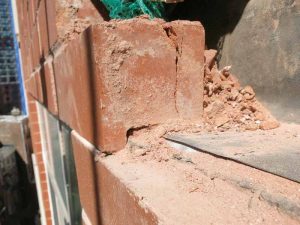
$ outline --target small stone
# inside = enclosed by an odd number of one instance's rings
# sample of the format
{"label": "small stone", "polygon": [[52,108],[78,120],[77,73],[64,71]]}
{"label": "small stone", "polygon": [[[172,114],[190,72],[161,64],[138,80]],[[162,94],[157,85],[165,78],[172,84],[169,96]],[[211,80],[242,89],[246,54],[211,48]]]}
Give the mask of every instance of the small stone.
{"label": "small stone", "polygon": [[255,96],[256,95],[252,95],[248,93],[246,93],[245,95],[244,93],[244,98],[247,100],[252,100]]}
{"label": "small stone", "polygon": [[221,71],[221,72],[226,78],[230,75],[230,71],[232,66],[225,66]]}
{"label": "small stone", "polygon": [[225,107],[224,103],[222,101],[218,100],[217,100],[213,102],[209,105],[209,106],[205,108],[206,113],[209,115],[215,115],[223,111]]}
{"label": "small stone", "polygon": [[246,130],[254,131],[258,129],[260,127],[256,124],[251,123],[246,126]]}
{"label": "small stone", "polygon": [[250,110],[247,108],[245,109],[241,112],[245,115],[251,115],[252,114],[251,110]]}
{"label": "small stone", "polygon": [[246,100],[250,100],[254,98],[255,97],[255,93],[252,87],[251,86],[247,86],[241,90],[241,94],[243,94]]}
{"label": "small stone", "polygon": [[218,116],[215,120],[215,124],[218,128],[219,127],[225,124],[229,121],[229,119],[227,115],[222,115]]}
{"label": "small stone", "polygon": [[13,109],[11,111],[11,115],[16,116],[22,115],[21,114],[21,112],[19,108],[15,107],[13,107]]}
{"label": "small stone", "polygon": [[206,50],[204,51],[205,63],[208,67],[209,68],[211,69],[215,62],[215,59],[217,54],[217,50],[211,49],[210,50]]}
{"label": "small stone", "polygon": [[237,97],[236,101],[240,103],[241,102],[243,101],[243,95],[239,94]]}
{"label": "small stone", "polygon": [[235,89],[232,89],[231,92],[229,99],[232,101],[236,101],[237,98],[239,94],[239,91]]}
{"label": "small stone", "polygon": [[269,120],[261,122],[260,127],[260,129],[265,130],[269,130],[274,129],[279,127],[280,125],[278,121],[274,119],[270,120]]}
{"label": "small stone", "polygon": [[262,112],[256,111],[254,114],[256,119],[261,121],[265,120],[265,116]]}

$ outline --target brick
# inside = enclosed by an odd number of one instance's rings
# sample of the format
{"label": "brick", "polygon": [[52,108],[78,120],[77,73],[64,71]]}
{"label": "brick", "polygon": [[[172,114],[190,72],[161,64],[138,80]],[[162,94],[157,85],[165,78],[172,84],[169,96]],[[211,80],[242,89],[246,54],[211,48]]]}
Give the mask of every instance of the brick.
{"label": "brick", "polygon": [[29,77],[28,78],[25,82],[25,88],[28,93],[34,97],[36,97],[38,95],[37,92],[36,86],[35,79],[34,75]]}
{"label": "brick", "polygon": [[52,218],[47,218],[46,223],[48,225],[52,225]]}
{"label": "brick", "polygon": [[38,69],[34,74],[36,92],[36,96],[34,96],[39,102],[44,103],[45,91],[43,87],[46,86],[42,83],[45,81],[41,79],[41,69]]}
{"label": "brick", "polygon": [[[57,52],[54,59],[55,78],[57,82],[57,90],[59,114],[59,118],[75,130],[82,136],[101,150],[112,152],[122,149],[126,143],[128,130],[177,119],[200,120],[202,115],[203,105],[204,30],[200,23],[192,22],[175,22],[164,24],[158,21],[140,20],[133,20],[105,23],[93,25],[66,46],[61,47]],[[167,33],[170,26],[175,34],[175,38]],[[188,37],[189,32],[195,34],[193,38]],[[192,40],[196,45],[189,45]]]}
{"label": "brick", "polygon": [[38,116],[37,112],[29,112],[29,117],[30,123],[38,122]]}
{"label": "brick", "polygon": [[[141,20],[137,20],[133,19],[119,22],[104,23],[92,26],[92,43],[94,65],[93,90],[95,90],[95,109],[97,132],[97,140],[96,144],[99,149],[106,151],[116,151],[122,149],[126,143],[126,134],[129,129],[142,127],[154,124],[164,123],[166,121],[183,117],[187,119],[200,119],[202,114],[201,89],[199,93],[194,93],[197,89],[193,88],[189,93],[187,90],[196,81],[201,86],[203,59],[198,62],[196,74],[189,78],[193,70],[188,68],[190,64],[184,65],[196,50],[190,51],[186,42],[184,44],[185,54],[181,60],[179,74],[177,74],[177,69],[176,59],[178,55],[174,41],[166,32],[163,24],[157,21]],[[203,28],[198,22],[194,28],[192,23],[184,22],[181,26],[191,26],[195,30],[199,29],[202,36]],[[181,105],[187,107],[196,104],[189,112],[187,108],[178,112],[178,98]],[[201,40],[199,56],[203,53],[203,44]],[[178,88],[182,95],[179,99],[177,96]],[[180,34],[184,36],[185,29]],[[189,85],[185,89],[183,85]],[[178,85],[179,81],[183,84]],[[184,28],[188,31],[190,28]],[[204,37],[198,37],[202,40]]]}
{"label": "brick", "polygon": [[25,81],[29,77],[32,71],[32,64],[31,57],[27,57],[30,55],[30,39],[29,34],[30,36],[29,27],[29,18],[27,9],[27,5],[25,1],[16,1],[20,4],[19,8],[20,12],[18,11],[19,20],[20,28],[20,45],[22,60],[23,71],[24,79]]}
{"label": "brick", "polygon": [[40,51],[41,59],[45,58],[48,55],[49,51],[49,46],[48,31],[47,22],[46,7],[45,0],[41,0],[40,2],[38,11],[37,16],[38,27],[40,44],[41,48]]}
{"label": "brick", "polygon": [[57,36],[56,19],[55,2],[56,1],[50,0],[46,0],[46,9],[47,19],[47,23],[49,38],[49,43],[50,49],[56,41],[58,37]]}
{"label": "brick", "polygon": [[[32,133],[39,132],[40,130],[38,122],[34,122],[36,123],[33,122],[31,123],[30,124],[30,129]],[[41,144],[39,143],[34,143],[37,144]]]}
{"label": "brick", "polygon": [[[37,163],[38,162],[42,162],[43,160],[42,152],[39,152],[35,154],[36,156]],[[41,175],[41,170],[40,173]]]}
{"label": "brick", "polygon": [[42,191],[47,190],[48,190],[48,186],[47,181],[41,181],[41,189]]}
{"label": "brick", "polygon": [[41,181],[45,181],[46,180],[46,176],[45,172],[41,173],[40,174],[40,179]]}
{"label": "brick", "polygon": [[38,165],[39,171],[45,171],[45,166],[44,162],[39,162]]}
{"label": "brick", "polygon": [[94,110],[92,104],[94,96],[93,95],[94,90],[91,87],[92,68],[91,67],[91,54],[89,44],[90,40],[87,32],[85,31],[76,39],[69,42],[67,46],[63,46],[55,53],[54,60],[54,71],[57,88],[57,93],[59,113],[59,118],[75,130],[82,136],[89,141],[93,143],[94,136],[96,137],[94,130],[95,119],[93,115]]}
{"label": "brick", "polygon": [[178,47],[177,76],[177,90],[175,94],[176,96],[176,107],[181,118],[188,120],[200,120],[203,113],[203,92],[204,88],[203,84],[204,74],[204,59],[205,37],[203,26],[198,22],[174,21],[169,24],[171,28],[175,32],[175,36]]}
{"label": "brick", "polygon": [[32,58],[33,68],[37,68],[39,66],[40,62],[40,47],[39,38],[38,27],[36,24],[32,29],[31,46]]}
{"label": "brick", "polygon": [[95,182],[96,177],[95,174],[95,165],[93,152],[94,148],[88,143],[79,136],[79,134],[72,130],[72,145],[75,162],[79,191],[81,205],[92,224],[98,224],[97,205],[97,197]]}
{"label": "brick", "polygon": [[133,192],[129,190],[119,177],[117,177],[101,162],[97,162],[97,178],[98,186],[99,200],[99,209],[98,214],[101,215],[101,224],[106,224],[123,225],[126,220],[126,224],[135,225],[152,225],[159,224],[157,216],[148,208],[147,210],[144,205],[139,203],[139,199]]}
{"label": "brick", "polygon": [[35,153],[41,153],[42,151],[42,147],[41,143],[34,143],[33,146]]}
{"label": "brick", "polygon": [[31,135],[32,141],[33,143],[38,142],[40,142],[41,139],[39,131],[38,133],[35,133]]}
{"label": "brick", "polygon": [[29,21],[29,29],[28,31],[30,38],[31,39],[33,28],[35,21],[35,12],[34,5],[33,5],[31,0],[28,0],[26,4],[27,6],[27,13]]}
{"label": "brick", "polygon": [[46,210],[45,213],[46,218],[51,218],[52,214],[51,216],[51,210],[49,209],[50,210]]}
{"label": "brick", "polygon": [[35,101],[28,98],[27,99],[28,111],[31,112],[37,112]]}
{"label": "brick", "polygon": [[45,62],[41,70],[41,78],[43,85],[44,95],[45,93],[44,99],[44,103],[47,108],[52,114],[57,115],[58,113],[58,108],[56,91],[55,80],[54,74],[52,57],[48,57],[48,58]]}

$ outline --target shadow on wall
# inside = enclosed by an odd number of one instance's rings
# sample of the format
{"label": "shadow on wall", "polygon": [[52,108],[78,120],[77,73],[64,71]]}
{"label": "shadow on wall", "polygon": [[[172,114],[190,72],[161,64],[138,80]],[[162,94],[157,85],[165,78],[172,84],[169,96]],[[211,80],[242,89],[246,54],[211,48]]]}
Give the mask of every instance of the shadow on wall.
{"label": "shadow on wall", "polygon": [[189,0],[185,0],[170,11],[170,20],[183,19],[199,21],[203,24],[206,32],[206,47],[209,49],[213,48],[218,50],[218,55],[217,60],[220,67],[227,65],[233,65],[232,72],[237,76],[243,85],[250,85],[255,89],[257,96],[272,112],[277,118],[283,121],[300,123],[300,53],[300,2],[296,0]]}
{"label": "shadow on wall", "polygon": [[200,21],[205,28],[206,36],[206,45],[207,49],[221,49],[223,44],[223,37],[227,34],[232,33],[239,22],[241,18],[245,8],[249,1],[250,0],[186,0],[182,3],[179,3],[174,9],[170,10],[170,14],[169,19],[172,20],[178,19],[196,21]]}
{"label": "shadow on wall", "polygon": [[107,21],[111,18],[109,18],[109,13],[105,6],[104,5],[100,0],[91,0],[92,3],[95,7],[99,13],[103,18],[106,22]]}

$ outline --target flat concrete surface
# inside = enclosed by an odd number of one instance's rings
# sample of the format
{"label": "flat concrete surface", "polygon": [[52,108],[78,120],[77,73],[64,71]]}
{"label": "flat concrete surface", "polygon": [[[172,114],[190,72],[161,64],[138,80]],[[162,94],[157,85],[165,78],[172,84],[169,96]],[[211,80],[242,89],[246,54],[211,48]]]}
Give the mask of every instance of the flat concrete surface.
{"label": "flat concrete surface", "polygon": [[[119,181],[123,183],[131,194],[135,196],[139,205],[157,216],[158,224],[171,225],[230,224],[300,224],[300,188],[298,183],[240,164],[230,160],[226,160],[201,152],[190,152],[173,148],[169,149],[159,146],[142,154],[135,154],[134,150],[124,150],[110,156],[102,158],[98,162],[105,166]],[[112,187],[111,192],[115,191],[116,187]],[[123,224],[127,224],[124,220]]]}
{"label": "flat concrete surface", "polygon": [[218,156],[234,160],[249,166],[274,174],[300,183],[300,138],[299,125],[283,124],[279,129],[268,131],[261,131],[235,132],[213,133],[209,133],[197,135],[189,135],[179,134],[167,135],[167,139],[195,149],[201,151],[209,153]]}

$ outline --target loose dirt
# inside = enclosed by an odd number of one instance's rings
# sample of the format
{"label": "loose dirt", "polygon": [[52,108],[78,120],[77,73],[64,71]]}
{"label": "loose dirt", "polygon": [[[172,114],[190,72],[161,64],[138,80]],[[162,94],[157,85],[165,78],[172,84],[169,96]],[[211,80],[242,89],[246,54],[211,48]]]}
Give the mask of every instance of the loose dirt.
{"label": "loose dirt", "polygon": [[205,51],[205,59],[206,63],[205,67],[204,88],[204,118],[207,124],[207,128],[210,130],[216,130],[223,131],[233,129],[240,131],[249,130],[255,130],[259,129],[266,130],[273,129],[279,127],[279,123],[263,105],[256,99],[254,90],[249,86],[241,87],[241,86],[237,78],[230,72],[232,66],[227,66],[220,70],[218,69],[215,61],[216,51],[214,50]]}

